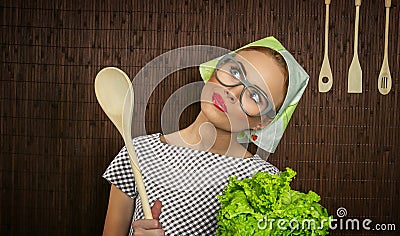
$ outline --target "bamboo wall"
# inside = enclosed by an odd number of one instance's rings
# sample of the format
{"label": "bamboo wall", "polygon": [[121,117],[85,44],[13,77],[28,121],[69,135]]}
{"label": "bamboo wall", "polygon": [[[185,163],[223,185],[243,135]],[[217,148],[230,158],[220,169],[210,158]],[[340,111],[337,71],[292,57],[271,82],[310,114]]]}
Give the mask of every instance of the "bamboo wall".
{"label": "bamboo wall", "polygon": [[[120,135],[98,105],[94,92],[94,78],[98,71],[105,66],[118,66],[132,77],[149,61],[167,51],[184,46],[204,44],[234,49],[257,39],[272,35],[279,39],[310,74],[310,83],[276,152],[268,160],[283,170],[287,165],[299,173],[292,187],[302,191],[312,189],[321,196],[321,201],[335,217],[338,207],[345,207],[349,218],[370,218],[375,223],[396,223],[397,232],[357,231],[333,230],[330,235],[397,235],[400,227],[399,207],[400,157],[399,79],[400,45],[399,1],[392,1],[389,37],[389,61],[394,86],[387,96],[380,95],[377,89],[377,78],[382,64],[385,14],[384,1],[366,0],[361,3],[360,15],[359,55],[364,77],[362,94],[347,94],[347,71],[352,59],[355,9],[354,1],[333,0],[330,9],[330,42],[329,54],[334,80],[332,90],[327,93],[318,93],[318,77],[323,55],[325,6],[323,1],[278,0],[264,1],[165,1],[77,1],[43,1],[2,0],[0,4],[1,45],[0,114],[1,121],[0,198],[0,235],[101,235],[108,200],[109,184],[100,176],[123,144]],[[196,68],[172,74],[172,79],[161,83],[150,98],[146,114],[147,133],[160,132],[160,113],[166,99],[179,87],[200,79]],[[194,119],[200,108],[195,105],[188,108],[179,119],[183,128]]]}

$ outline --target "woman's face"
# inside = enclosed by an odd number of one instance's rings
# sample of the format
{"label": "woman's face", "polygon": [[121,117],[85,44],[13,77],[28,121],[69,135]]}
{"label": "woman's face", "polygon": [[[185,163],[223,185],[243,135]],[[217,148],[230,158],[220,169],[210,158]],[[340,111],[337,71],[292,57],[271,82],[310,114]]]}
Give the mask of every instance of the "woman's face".
{"label": "woman's face", "polygon": [[[201,98],[201,109],[204,115],[218,128],[232,132],[238,132],[250,128],[254,129],[261,128],[268,124],[272,120],[265,116],[259,117],[249,117],[242,109],[240,102],[240,97],[244,86],[240,85],[235,87],[227,87],[220,84],[216,77],[215,73],[205,85],[202,91]],[[282,104],[285,97],[285,85],[284,76],[280,67],[272,56],[270,56],[256,50],[245,50],[238,52],[235,58],[243,68],[245,72],[246,78],[250,83],[256,85],[266,93],[275,105]],[[247,102],[248,98],[244,96],[242,99],[243,103]]]}

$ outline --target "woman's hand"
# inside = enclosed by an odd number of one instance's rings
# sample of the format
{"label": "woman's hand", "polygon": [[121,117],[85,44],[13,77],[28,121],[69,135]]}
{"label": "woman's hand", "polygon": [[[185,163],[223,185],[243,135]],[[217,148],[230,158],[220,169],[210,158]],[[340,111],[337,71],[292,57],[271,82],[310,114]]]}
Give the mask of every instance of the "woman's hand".
{"label": "woman's hand", "polygon": [[159,221],[159,217],[161,213],[161,208],[162,206],[161,201],[157,200],[158,201],[155,201],[151,210],[153,218],[154,219],[143,219],[135,221],[132,225],[134,232],[134,236],[162,236],[166,235]]}

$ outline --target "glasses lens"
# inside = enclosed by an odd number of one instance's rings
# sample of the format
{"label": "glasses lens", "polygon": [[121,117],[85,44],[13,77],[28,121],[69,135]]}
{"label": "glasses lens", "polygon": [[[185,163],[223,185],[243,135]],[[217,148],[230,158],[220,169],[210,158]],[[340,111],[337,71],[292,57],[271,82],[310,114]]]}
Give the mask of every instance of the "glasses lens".
{"label": "glasses lens", "polygon": [[268,98],[263,92],[258,89],[254,87],[247,87],[249,88],[245,88],[242,95],[241,100],[242,107],[247,114],[251,116],[257,116],[263,114],[267,114],[271,115],[272,112],[274,116],[275,115],[273,103]]}
{"label": "glasses lens", "polygon": [[223,58],[218,64],[216,70],[217,79],[223,84],[228,86],[232,86],[237,85],[243,80],[244,76],[241,69],[239,64],[237,62],[230,58]]}

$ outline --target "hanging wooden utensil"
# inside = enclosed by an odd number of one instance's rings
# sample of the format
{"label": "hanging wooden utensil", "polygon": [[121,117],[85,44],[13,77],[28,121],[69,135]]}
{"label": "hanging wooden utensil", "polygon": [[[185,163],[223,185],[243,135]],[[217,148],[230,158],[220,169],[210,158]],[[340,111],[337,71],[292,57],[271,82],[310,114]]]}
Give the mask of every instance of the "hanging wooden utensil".
{"label": "hanging wooden utensil", "polygon": [[333,82],[333,78],[331,69],[328,57],[328,45],[329,25],[329,7],[331,0],[325,0],[326,9],[325,26],[325,37],[324,56],[323,61],[319,76],[319,83],[318,81],[319,92],[327,92],[331,89]]}
{"label": "hanging wooden utensil", "polygon": [[354,53],[352,61],[349,69],[348,78],[348,93],[362,93],[362,71],[359,60],[358,55],[358,39],[359,17],[359,11],[361,3],[361,0],[355,0],[356,12],[355,22],[354,39]]}
{"label": "hanging wooden utensil", "polygon": [[384,53],[384,57],[380,73],[378,79],[378,88],[379,92],[383,95],[387,95],[390,91],[392,86],[392,80],[389,68],[388,57],[388,40],[389,20],[389,10],[391,6],[391,0],[385,0],[386,15],[385,28],[385,32]]}

